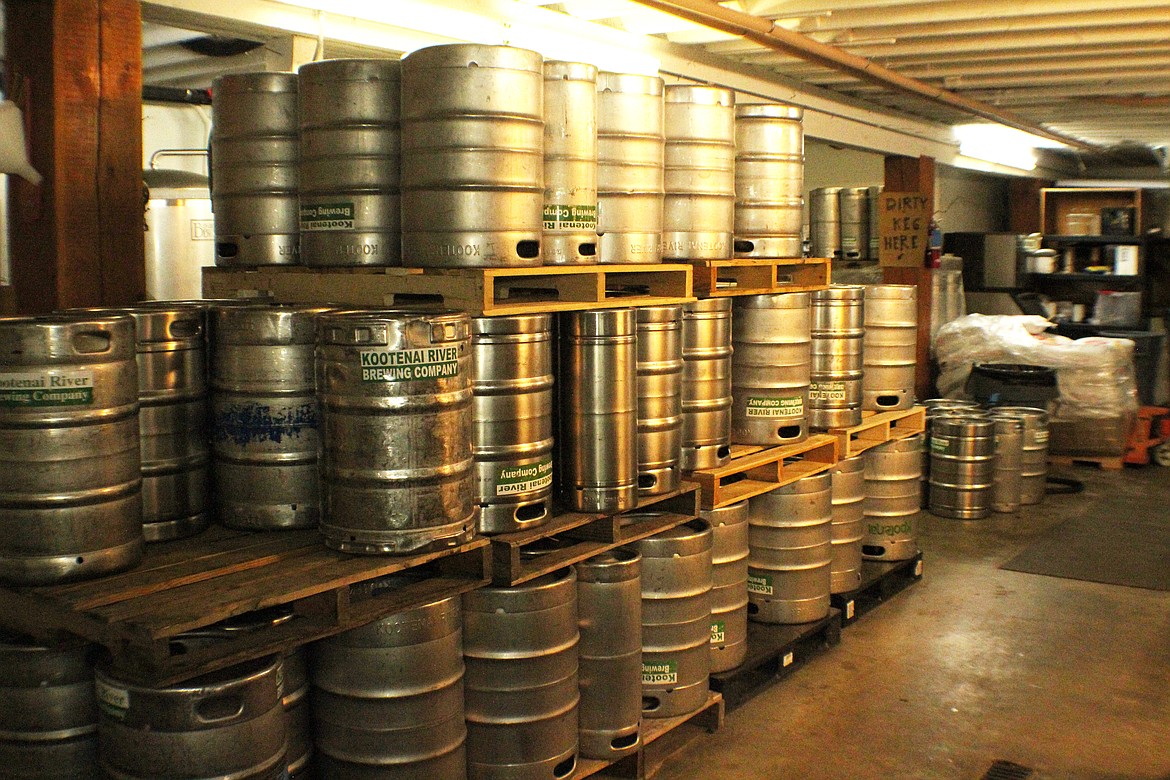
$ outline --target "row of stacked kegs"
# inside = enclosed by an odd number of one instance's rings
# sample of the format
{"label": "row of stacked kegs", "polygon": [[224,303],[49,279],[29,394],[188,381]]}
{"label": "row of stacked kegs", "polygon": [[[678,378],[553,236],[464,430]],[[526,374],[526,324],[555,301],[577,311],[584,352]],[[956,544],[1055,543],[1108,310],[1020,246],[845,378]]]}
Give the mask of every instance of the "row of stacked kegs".
{"label": "row of stacked kegs", "polygon": [[666,84],[659,76],[604,72],[589,64],[543,60],[538,52],[504,46],[458,44],[424,48],[400,60],[327,60],[303,65],[297,73],[249,73],[221,77],[214,85],[211,157],[217,264],[222,266],[303,265],[318,267],[374,265],[516,267],[549,264],[644,263],[679,260],[801,256],[804,158],[801,108],[776,103],[736,105],[732,90],[695,84]]}

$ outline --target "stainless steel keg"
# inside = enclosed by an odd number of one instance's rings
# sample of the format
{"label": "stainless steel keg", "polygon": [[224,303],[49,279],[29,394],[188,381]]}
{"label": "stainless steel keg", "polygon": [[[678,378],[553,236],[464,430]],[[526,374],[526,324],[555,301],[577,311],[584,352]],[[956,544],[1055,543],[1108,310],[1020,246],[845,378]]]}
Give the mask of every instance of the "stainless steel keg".
{"label": "stainless steel keg", "polygon": [[735,201],[735,103],[733,90],[709,86],[678,84],[665,87],[665,192],[662,249],[664,259],[726,259],[732,256]]}
{"label": "stainless steel keg", "polygon": [[276,655],[213,672],[174,686],[152,687],[134,683],[100,667],[96,674],[96,691],[99,708],[99,753],[101,766],[108,776],[122,780],[165,780],[196,777],[250,780],[278,780],[286,776],[287,723],[282,704],[283,661]]}
{"label": "stainless steel keg", "polygon": [[869,186],[868,191],[868,215],[870,228],[869,233],[869,249],[865,259],[873,261],[878,261],[880,257],[881,237],[879,228],[880,220],[880,210],[881,202],[880,198],[883,188],[879,186]]}
{"label": "stainless steel keg", "polygon": [[638,473],[637,426],[638,421],[636,319],[635,309],[608,309],[563,313],[560,322],[560,433],[559,444],[560,496],[564,506],[580,511],[611,513],[633,508],[637,502]]}
{"label": "stainless steel keg", "polygon": [[1045,496],[1048,466],[1047,461],[1049,432],[1048,425],[1049,419],[1046,410],[1031,407],[1001,406],[991,410],[992,417],[1009,416],[1021,419],[1024,425],[1022,450],[1020,503],[1024,505],[1032,505],[1040,503]]}
{"label": "stainless steel keg", "polygon": [[918,516],[921,504],[920,491],[921,452],[924,446],[924,436],[917,435],[876,446],[863,453],[865,488],[864,514],[865,518],[865,535],[862,541],[862,553],[865,558],[876,560],[908,560],[918,554]]}
{"label": "stainless steel keg", "polygon": [[97,762],[97,704],[94,693],[94,673],[85,645],[44,646],[17,635],[0,632],[0,760],[4,776],[34,780],[96,780],[101,777]]}
{"label": "stainless steel keg", "polygon": [[861,577],[863,540],[865,535],[865,520],[864,503],[866,498],[865,459],[864,454],[841,459],[831,472],[832,538],[831,592],[835,594],[852,592],[860,587]]}
{"label": "stainless steel keg", "polygon": [[577,576],[570,567],[514,587],[482,587],[463,595],[463,615],[468,776],[472,780],[492,780],[505,777],[521,780],[560,780],[573,774],[578,753],[578,655]]}
{"label": "stainless steel keg", "polygon": [[637,317],[638,467],[638,495],[657,495],[677,490],[681,479],[682,423],[682,306],[649,306],[637,308]]}
{"label": "stainless steel keg", "polygon": [[598,164],[597,85],[597,67],[585,63],[546,61],[544,65],[544,155],[543,256],[545,265],[597,263]]}
{"label": "stainless steel keg", "polygon": [[745,661],[747,650],[748,595],[747,589],[749,544],[749,506],[746,500],[724,507],[702,511],[699,515],[710,523],[712,530],[712,570],[710,660],[712,673],[727,671],[739,666]]}
{"label": "stainless steel keg", "polygon": [[259,530],[316,527],[320,517],[320,495],[318,475],[319,415],[315,391],[314,363],[317,317],[329,308],[292,305],[250,306],[215,307],[210,315],[213,502],[219,522],[230,527]]}
{"label": "stainless steel keg", "polygon": [[841,259],[842,251],[840,229],[840,216],[838,195],[842,188],[838,187],[821,187],[809,191],[809,222],[810,252],[813,257],[823,257],[833,259]]}
{"label": "stainless steel keg", "polygon": [[394,59],[335,59],[307,63],[299,68],[300,108],[300,255],[303,264],[316,267],[401,265],[400,128],[401,61]]}
{"label": "stainless steel keg", "polygon": [[735,137],[736,141],[735,176],[734,253],[737,258],[798,258],[802,255],[804,162],[803,108],[782,104],[737,104],[735,114]]}
{"label": "stainless steel keg", "polygon": [[326,545],[346,552],[400,554],[463,543],[473,534],[475,489],[472,447],[472,411],[470,319],[462,312],[416,308],[329,313],[319,317],[316,365],[320,408],[322,527]]}
{"label": "stainless steel keg", "polygon": [[994,423],[995,453],[993,480],[990,501],[992,511],[1002,513],[1013,513],[1019,511],[1021,500],[1024,424],[1023,420],[1017,417],[1001,415],[991,417]]}
{"label": "stainless steel keg", "polygon": [[869,255],[869,234],[870,230],[869,217],[870,213],[868,200],[869,194],[869,187],[843,187],[838,192],[838,211],[841,254],[841,258],[847,260],[863,260]]}
{"label": "stainless steel keg", "polygon": [[684,304],[683,310],[682,449],[681,463],[684,471],[713,468],[727,463],[730,458],[732,394],[732,306],[730,298],[711,298]]}
{"label": "stainless steel keg", "polygon": [[[464,701],[463,692],[464,669],[460,596],[431,601],[312,644],[310,659],[312,709],[319,776],[337,780],[356,780],[374,777],[399,780],[466,777]],[[397,578],[375,583],[375,590],[395,587]]]}
{"label": "stainless steel keg", "polygon": [[540,526],[550,517],[553,477],[553,355],[551,314],[472,318],[473,439],[479,511],[477,530],[488,535]]}
{"label": "stainless steel keg", "polygon": [[295,73],[259,72],[220,76],[212,83],[212,128],[210,136],[211,194],[214,221],[217,265],[235,267],[297,264],[299,255],[299,142],[298,79]]}
{"label": "stainless steel keg", "polygon": [[215,264],[215,240],[214,217],[211,207],[209,178],[202,174],[184,170],[154,168],[154,158],[173,154],[162,150],[152,155],[152,166],[143,170],[143,185],[148,194],[144,218],[145,240],[144,245],[145,290],[148,299],[168,299],[201,295],[202,287],[202,269]]}
{"label": "stainless steel keg", "polygon": [[141,559],[143,548],[138,389],[134,321],[129,316],[65,314],[36,317],[0,318],[0,529],[0,580],[15,584],[40,584],[87,578],[129,568]]}
{"label": "stainless steel keg", "polygon": [[697,519],[634,543],[642,557],[642,715],[648,718],[672,717],[695,711],[707,701],[710,664],[711,590],[712,582],[712,531],[708,521]]}
{"label": "stainless steel keg", "polygon": [[543,62],[540,53],[512,47],[471,44],[450,44],[419,49],[402,60],[402,249],[405,265],[437,267],[515,267],[540,265],[543,197]]}
{"label": "stainless steel keg", "polygon": [[827,616],[830,609],[832,549],[832,530],[831,475],[825,472],[802,478],[790,484],[753,498],[749,502],[749,572],[748,577],[749,619],[763,623],[795,624],[815,621]]}
{"label": "stainless steel keg", "polygon": [[959,519],[983,519],[991,513],[991,490],[994,477],[995,445],[995,423],[989,417],[955,414],[937,417],[932,422],[930,445],[931,456],[929,512],[938,516]]}
{"label": "stainless steel keg", "polygon": [[862,422],[862,406],[864,318],[864,287],[855,285],[834,285],[829,288],[812,293],[811,380],[809,391],[809,426],[815,429],[856,426]]}
{"label": "stainless steel keg", "polygon": [[871,285],[866,287],[864,311],[865,322],[864,347],[863,409],[878,411],[903,410],[913,406],[915,397],[915,370],[917,359],[917,288],[909,285]]}
{"label": "stainless steel keg", "polygon": [[[954,412],[981,414],[982,410],[977,402],[960,399],[940,398],[934,398],[923,400],[921,405],[925,407],[923,441],[927,444],[930,440],[931,423],[934,418]],[[927,508],[929,503],[929,481],[930,453],[929,446],[923,446],[922,451],[922,465],[920,481],[921,489],[921,508]]]}
{"label": "stainless steel keg", "polygon": [[661,263],[665,184],[664,163],[664,121],[663,80],[655,76],[603,72],[598,74],[598,214],[597,229],[599,245],[598,263]]}
{"label": "stainless steel keg", "polygon": [[804,441],[808,436],[808,403],[811,372],[811,316],[809,293],[789,293],[739,297],[734,300],[733,339],[735,355],[732,365],[732,441],[739,444],[776,445]]}
{"label": "stainless steel keg", "polygon": [[579,731],[580,753],[583,757],[610,760],[635,752],[640,745],[641,687],[641,555],[633,549],[618,548],[576,564],[578,601],[579,649]]}

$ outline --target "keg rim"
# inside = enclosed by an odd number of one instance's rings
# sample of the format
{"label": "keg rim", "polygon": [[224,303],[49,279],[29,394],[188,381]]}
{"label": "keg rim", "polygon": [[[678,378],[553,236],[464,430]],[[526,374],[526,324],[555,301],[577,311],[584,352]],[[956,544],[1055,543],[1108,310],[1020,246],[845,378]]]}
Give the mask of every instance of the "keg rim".
{"label": "keg rim", "polygon": [[534,336],[541,332],[550,333],[553,325],[553,315],[546,313],[535,313],[498,316],[483,316],[471,318],[472,335],[527,335]]}
{"label": "keg rim", "polygon": [[291,93],[296,94],[298,90],[298,74],[290,71],[256,71],[245,73],[226,74],[216,78],[213,83],[212,92],[213,96],[228,93]]}
{"label": "keg rim", "polygon": [[599,93],[630,94],[651,97],[662,97],[665,87],[665,82],[661,77],[651,75],[610,71],[599,71],[597,77],[597,89]]}
{"label": "keg rim", "polygon": [[492,68],[527,71],[543,75],[543,55],[533,50],[514,46],[470,43],[452,43],[423,47],[412,52],[401,60],[404,73],[424,69],[468,69],[473,66],[477,68]]}
{"label": "keg rim", "polygon": [[727,88],[708,85],[690,84],[671,84],[664,87],[664,99],[666,103],[683,104],[690,104],[715,107],[733,108],[735,104],[734,91]]}
{"label": "keg rim", "polygon": [[736,118],[743,118],[784,119],[802,121],[805,110],[801,107],[780,103],[736,103]]}
{"label": "keg rim", "polygon": [[599,70],[597,66],[590,63],[576,61],[556,60],[545,60],[543,64],[543,72],[545,81],[577,81],[591,83],[596,83]]}
{"label": "keg rim", "polygon": [[[387,81],[401,81],[401,59],[381,58],[331,58],[307,63],[300,66],[297,71],[299,78],[308,80],[315,85],[321,85],[349,80],[366,82],[372,79]],[[352,76],[352,78],[337,78],[342,75]]]}

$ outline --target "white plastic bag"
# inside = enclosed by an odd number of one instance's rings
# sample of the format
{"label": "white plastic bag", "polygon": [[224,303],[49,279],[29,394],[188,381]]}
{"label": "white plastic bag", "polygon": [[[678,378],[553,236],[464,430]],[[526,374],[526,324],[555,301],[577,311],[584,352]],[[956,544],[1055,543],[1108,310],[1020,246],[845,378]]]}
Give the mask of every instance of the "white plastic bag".
{"label": "white plastic bag", "polygon": [[11,173],[19,175],[34,185],[40,184],[43,178],[32,166],[28,159],[21,111],[12,101],[0,101],[0,173]]}

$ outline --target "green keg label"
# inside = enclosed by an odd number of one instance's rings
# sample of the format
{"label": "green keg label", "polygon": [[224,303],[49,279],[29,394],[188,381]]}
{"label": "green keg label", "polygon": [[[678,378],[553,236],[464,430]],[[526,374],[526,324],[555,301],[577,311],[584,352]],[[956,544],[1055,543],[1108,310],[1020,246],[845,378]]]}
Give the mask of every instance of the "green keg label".
{"label": "green keg label", "polygon": [[804,400],[802,396],[793,396],[789,397],[747,397],[746,416],[750,418],[754,417],[763,418],[786,418],[804,415]]}
{"label": "green keg label", "polygon": [[846,401],[845,382],[841,381],[811,383],[809,391],[809,400],[812,401]]}
{"label": "green keg label", "polygon": [[642,684],[678,684],[678,662],[673,660],[662,662],[642,662]]}
{"label": "green keg label", "polygon": [[89,370],[53,370],[41,372],[0,373],[0,407],[9,408],[75,406],[91,405],[94,400],[94,373]]}
{"label": "green keg label", "polygon": [[725,642],[725,621],[713,621],[711,625],[710,642],[712,644],[719,644]]}
{"label": "green keg label", "polygon": [[403,350],[364,350],[359,353],[363,381],[376,382],[389,382],[440,379],[459,376],[459,349],[456,345]]}
{"label": "green keg label", "polygon": [[355,209],[353,203],[332,203],[328,204],[302,204],[300,208],[300,230],[311,232],[323,232],[349,230],[354,229]]}
{"label": "green keg label", "polygon": [[112,686],[99,679],[95,683],[95,693],[100,708],[110,716],[119,719],[123,719],[130,707],[130,695],[128,690]]}
{"label": "green keg label", "polygon": [[873,537],[889,537],[903,535],[908,535],[913,533],[913,523],[909,516],[903,522],[894,524],[882,524],[881,521],[867,524],[866,535]]}
{"label": "green keg label", "polygon": [[597,223],[597,206],[544,204],[543,212],[543,228],[548,231],[563,230],[595,230]]}
{"label": "green keg label", "polygon": [[948,454],[950,447],[950,440],[945,438],[932,436],[930,440],[930,447],[931,451],[943,454]]}
{"label": "green keg label", "polygon": [[536,463],[527,465],[510,467],[505,466],[500,468],[497,475],[495,495],[500,496],[528,493],[550,487],[552,483],[552,458],[549,456]]}
{"label": "green keg label", "polygon": [[773,579],[771,575],[765,574],[754,574],[749,572],[747,584],[747,589],[749,593],[769,596],[774,595]]}

